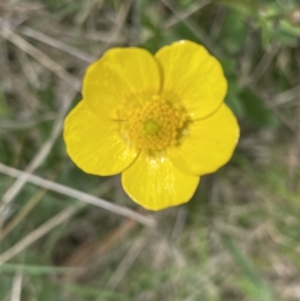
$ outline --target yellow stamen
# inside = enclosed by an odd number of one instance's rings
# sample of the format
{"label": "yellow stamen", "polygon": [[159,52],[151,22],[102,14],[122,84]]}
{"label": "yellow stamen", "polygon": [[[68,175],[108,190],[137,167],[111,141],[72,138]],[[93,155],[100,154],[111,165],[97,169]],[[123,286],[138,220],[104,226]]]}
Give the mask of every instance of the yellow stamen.
{"label": "yellow stamen", "polygon": [[146,102],[143,106],[135,109],[132,113],[132,115],[128,122],[128,138],[130,142],[138,148],[146,150],[162,150],[170,146],[179,145],[182,134],[188,123],[188,116],[183,108],[170,103],[155,96],[151,101]]}

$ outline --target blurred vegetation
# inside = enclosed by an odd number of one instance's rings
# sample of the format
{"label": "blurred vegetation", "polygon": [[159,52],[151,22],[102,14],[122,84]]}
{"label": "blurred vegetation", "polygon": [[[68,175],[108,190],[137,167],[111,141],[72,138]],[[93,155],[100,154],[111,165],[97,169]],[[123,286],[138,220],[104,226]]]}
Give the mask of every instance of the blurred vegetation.
{"label": "blurred vegetation", "polygon": [[[135,0],[17,0],[0,0],[0,163],[22,170],[28,170],[28,165],[49,142],[51,150],[32,172],[41,177],[103,198],[154,218],[157,222],[157,228],[147,227],[114,213],[92,205],[78,206],[75,199],[27,183],[12,199],[1,214],[1,253],[9,256],[5,263],[1,254],[0,300],[9,300],[19,285],[22,289],[22,300],[65,301],[85,300],[112,301],[116,300],[153,301],[279,301],[300,300],[300,85],[300,0]],[[199,188],[192,200],[186,205],[153,214],[142,211],[123,193],[118,177],[100,178],[85,174],[72,163],[66,154],[59,124],[64,113],[64,104],[71,101],[73,107],[81,97],[77,90],[86,66],[110,47],[136,45],[143,47],[154,53],[162,46],[181,39],[189,39],[205,45],[222,63],[229,85],[226,101],[238,117],[241,128],[240,143],[230,163],[214,174],[203,177]],[[58,220],[58,215],[66,210],[74,210],[55,227],[49,227],[40,238],[26,245],[26,239],[32,239],[34,231],[51,219]],[[0,195],[3,201],[15,180],[0,173]]]}

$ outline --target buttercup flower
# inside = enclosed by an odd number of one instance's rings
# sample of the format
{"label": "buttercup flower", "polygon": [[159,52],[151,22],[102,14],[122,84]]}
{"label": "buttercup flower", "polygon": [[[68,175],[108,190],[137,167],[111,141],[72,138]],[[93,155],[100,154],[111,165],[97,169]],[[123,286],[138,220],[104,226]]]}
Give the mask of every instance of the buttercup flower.
{"label": "buttercup flower", "polygon": [[67,152],[76,165],[87,173],[104,176],[122,173],[122,184],[126,192],[133,200],[147,209],[158,210],[187,202],[193,195],[198,185],[201,175],[212,173],[229,161],[239,138],[239,127],[236,119],[230,110],[223,102],[227,89],[227,84],[220,63],[202,46],[190,41],[180,41],[164,47],[153,56],[146,50],[139,48],[114,48],[107,51],[102,58],[89,66],[85,74],[82,93],[84,98],[70,113],[65,121],[64,138],[67,148]]}

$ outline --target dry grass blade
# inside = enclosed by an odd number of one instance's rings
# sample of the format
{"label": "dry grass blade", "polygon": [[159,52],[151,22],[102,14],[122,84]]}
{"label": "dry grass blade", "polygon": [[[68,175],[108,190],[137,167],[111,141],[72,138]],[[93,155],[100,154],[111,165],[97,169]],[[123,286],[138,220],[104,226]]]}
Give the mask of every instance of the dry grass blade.
{"label": "dry grass blade", "polygon": [[123,222],[116,228],[110,231],[100,242],[94,243],[85,243],[76,250],[63,264],[63,266],[72,267],[77,267],[82,268],[76,272],[68,275],[64,278],[66,282],[71,282],[78,281],[82,279],[87,276],[91,269],[94,269],[96,265],[101,263],[104,256],[118,246],[119,246],[122,241],[126,240],[127,237],[138,225],[136,221],[131,219],[128,219]]}
{"label": "dry grass blade", "polygon": [[272,106],[279,106],[285,104],[290,101],[295,99],[299,97],[300,93],[300,86],[297,86],[293,88],[279,94],[275,96],[272,100]]}
{"label": "dry grass blade", "polygon": [[10,300],[13,301],[20,301],[21,299],[21,294],[23,278],[22,274],[19,272],[17,273],[16,273],[14,278],[13,280],[13,284],[11,298]]}
{"label": "dry grass blade", "polygon": [[202,0],[200,0],[187,8],[186,10],[183,10],[177,13],[179,14],[175,16],[172,16],[168,19],[166,20],[164,24],[164,28],[167,29],[177,24],[178,22],[188,18],[189,17],[194,13],[198,11],[210,3],[210,1]]}
{"label": "dry grass blade", "polygon": [[47,191],[46,189],[42,189],[32,196],[32,197],[28,202],[17,214],[4,228],[0,233],[0,242],[25,218],[25,216],[29,214],[32,210],[40,201]]}
{"label": "dry grass blade", "polygon": [[182,15],[176,8],[172,1],[166,0],[161,0],[162,3],[169,8],[177,19],[185,24],[186,27],[189,28],[192,33],[201,41],[207,46],[212,53],[213,54],[221,58],[221,54],[213,47],[213,44],[209,38],[199,26],[191,20],[186,18],[186,16]]}
{"label": "dry grass blade", "polygon": [[[76,90],[71,89],[69,93],[65,97],[63,104],[58,115],[57,119],[54,124],[52,131],[49,137],[43,145],[40,150],[29,164],[25,169],[25,172],[30,173],[34,172],[44,161],[49,154],[56,140],[61,133],[63,126],[63,121],[66,114],[77,92]],[[2,197],[2,201],[0,205],[0,215],[4,210],[12,201],[15,197],[20,191],[26,182],[28,177],[25,175],[18,178],[10,188],[6,192]]]}
{"label": "dry grass blade", "polygon": [[280,46],[276,44],[271,44],[268,48],[263,56],[257,65],[255,69],[251,75],[250,75],[248,80],[247,83],[248,84],[251,82],[256,82],[260,80],[263,76],[267,70],[271,63],[280,49]]}
{"label": "dry grass blade", "polygon": [[134,0],[130,0],[126,1],[123,1],[123,5],[120,9],[117,16],[117,24],[115,28],[113,30],[109,38],[105,44],[102,51],[103,52],[110,48],[111,45],[114,40],[115,40],[119,33],[122,29],[123,28],[126,21],[132,5]]}
{"label": "dry grass blade", "polygon": [[33,243],[45,235],[60,224],[65,222],[71,218],[84,204],[80,204],[80,205],[69,207],[63,210],[45,223],[19,241],[13,246],[9,249],[4,252],[0,255],[0,265],[6,262],[23,251]]}
{"label": "dry grass blade", "polygon": [[[94,243],[85,243],[82,245],[72,254],[64,261],[63,266],[74,267],[87,267],[90,265],[94,265],[98,258],[106,254],[114,247],[119,244],[121,240],[128,236],[131,231],[137,227],[137,221],[130,219],[128,219],[123,222],[116,228],[112,230],[102,239],[98,242]],[[82,277],[83,273],[78,274],[68,275],[68,276],[76,279]]]}
{"label": "dry grass blade", "polygon": [[270,111],[272,111],[281,121],[286,127],[294,133],[296,132],[295,127],[292,120],[290,120],[274,106],[272,106],[272,98],[268,97],[265,97],[265,95],[263,95],[255,85],[249,85],[250,90],[260,98],[262,99]]}
{"label": "dry grass blade", "polygon": [[51,112],[39,116],[37,117],[33,120],[19,121],[18,123],[16,122],[6,120],[4,121],[0,121],[0,129],[3,130],[20,130],[29,129],[39,125],[40,124],[49,121],[55,120],[57,115],[55,112]]}
{"label": "dry grass blade", "polygon": [[82,201],[86,203],[92,204],[102,208],[120,215],[128,217],[137,221],[147,226],[153,227],[156,225],[156,221],[152,217],[145,216],[125,207],[111,203],[107,201],[97,197],[77,190],[42,178],[7,166],[0,163],[0,173],[2,173],[12,177],[26,177],[28,182],[45,188],[68,196]]}
{"label": "dry grass blade", "polygon": [[172,241],[176,240],[180,236],[182,232],[187,219],[188,213],[187,209],[184,207],[180,207],[178,211],[176,221],[174,225],[172,233],[171,238]]}
{"label": "dry grass blade", "polygon": [[[188,8],[188,9],[182,11],[178,11],[176,15],[175,15],[174,11],[173,11],[174,15],[170,16],[166,21],[165,20],[162,26],[162,30],[165,30],[170,29],[174,26],[180,22],[184,22],[184,20],[188,18],[194,13],[198,11],[210,3],[209,1],[201,0],[198,2],[193,4],[193,6]],[[153,34],[149,34],[148,36],[141,40],[144,44],[145,43],[155,35]],[[163,3],[170,8],[168,5],[172,5],[169,3]],[[174,10],[175,10],[174,6],[173,9]]]}
{"label": "dry grass blade", "polygon": [[104,0],[94,0],[92,1],[86,1],[84,6],[78,13],[75,19],[75,22],[81,25],[87,20],[96,8],[97,6],[99,10],[104,4]]}
{"label": "dry grass blade", "polygon": [[120,283],[130,268],[141,252],[144,247],[145,247],[147,240],[145,235],[141,235],[133,244],[125,256],[112,276],[109,280],[107,286],[108,287],[112,289],[116,289],[116,288]]}
{"label": "dry grass blade", "polygon": [[76,89],[80,86],[80,81],[67,72],[64,68],[51,59],[42,52],[33,46],[25,40],[6,27],[3,27],[0,33],[3,37],[11,42],[27,53],[38,61],[43,65],[54,73],[70,85]]}
{"label": "dry grass blade", "polygon": [[98,58],[92,55],[80,50],[61,41],[51,37],[45,34],[31,28],[23,26],[20,30],[21,33],[26,36],[32,38],[48,45],[52,47],[63,51],[79,59],[88,63],[90,63]]}

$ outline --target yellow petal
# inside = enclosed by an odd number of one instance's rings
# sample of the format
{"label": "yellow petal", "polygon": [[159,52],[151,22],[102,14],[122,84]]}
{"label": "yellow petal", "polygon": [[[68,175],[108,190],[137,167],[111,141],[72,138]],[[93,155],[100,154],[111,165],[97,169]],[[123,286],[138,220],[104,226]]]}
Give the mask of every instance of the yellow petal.
{"label": "yellow petal", "polygon": [[218,108],[223,101],[227,91],[227,82],[224,76],[221,65],[216,58],[210,55],[204,47],[193,42],[189,41],[179,41],[160,49],[155,56],[162,65],[163,73],[163,90],[169,98],[175,97],[182,102],[194,120],[206,117]]}
{"label": "yellow petal", "polygon": [[123,187],[129,196],[137,203],[147,209],[154,210],[159,210],[184,203],[190,200],[194,193],[199,183],[199,176],[184,174],[174,166],[166,156],[148,156],[144,153],[141,153],[134,163],[122,173],[122,183]]}
{"label": "yellow petal", "polygon": [[99,115],[104,116],[111,116],[113,111],[126,99],[129,101],[140,101],[139,96],[136,95],[151,93],[152,95],[158,93],[161,87],[161,77],[158,64],[155,58],[147,50],[131,47],[133,48],[114,48],[109,50],[97,61],[89,66],[84,77],[83,90],[84,99],[92,110]]}
{"label": "yellow petal", "polygon": [[120,137],[117,131],[117,124],[107,118],[100,118],[95,114],[92,113],[87,107],[85,101],[81,101],[69,114],[65,120],[64,129],[64,138],[67,148],[67,152],[76,165],[81,169],[87,173],[105,176],[119,173],[129,166],[133,161],[137,155],[137,152],[133,149],[127,146]]}
{"label": "yellow petal", "polygon": [[168,155],[173,163],[184,172],[200,175],[211,173],[215,171],[228,162],[232,155],[238,141],[239,135],[239,126],[235,117],[229,108],[223,104],[217,111],[207,118],[202,120],[196,121],[189,126],[187,135],[182,142],[180,146],[171,148],[167,150]]}

